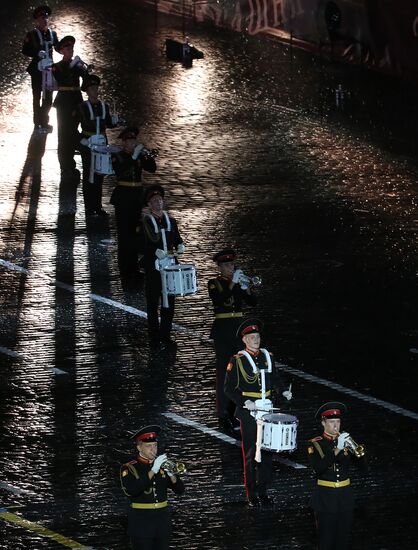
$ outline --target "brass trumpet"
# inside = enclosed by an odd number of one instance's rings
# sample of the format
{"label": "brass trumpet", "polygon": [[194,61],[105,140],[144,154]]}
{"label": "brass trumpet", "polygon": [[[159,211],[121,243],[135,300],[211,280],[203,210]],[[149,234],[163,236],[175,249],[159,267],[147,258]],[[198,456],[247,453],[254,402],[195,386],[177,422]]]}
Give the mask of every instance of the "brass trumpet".
{"label": "brass trumpet", "polygon": [[345,441],[346,441],[346,448],[353,454],[358,458],[359,458],[365,455],[365,447],[363,444],[359,444],[355,442],[351,436],[348,436]]}
{"label": "brass trumpet", "polygon": [[257,276],[250,277],[244,274],[242,274],[239,281],[242,285],[243,284],[250,286],[257,287],[261,286],[262,282],[261,278]]}
{"label": "brass trumpet", "polygon": [[167,459],[162,463],[161,468],[164,470],[173,474],[182,474],[186,472],[186,467],[184,463],[175,461],[170,459]]}

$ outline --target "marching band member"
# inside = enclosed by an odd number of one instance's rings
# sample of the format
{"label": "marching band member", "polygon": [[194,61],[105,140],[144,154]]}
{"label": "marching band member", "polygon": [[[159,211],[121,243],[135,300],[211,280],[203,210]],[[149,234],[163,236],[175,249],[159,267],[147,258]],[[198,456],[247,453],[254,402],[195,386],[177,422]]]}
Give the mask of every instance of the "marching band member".
{"label": "marching band member", "polygon": [[142,428],[132,436],[138,451],[137,458],[123,465],[120,470],[120,477],[122,489],[131,501],[128,513],[128,533],[131,539],[133,550],[168,550],[171,531],[171,524],[166,490],[171,489],[177,494],[182,494],[184,490],[184,484],[178,476],[163,467],[168,457],[164,454],[158,455],[158,438],[161,428],[156,425],[151,425]]}
{"label": "marching band member", "polygon": [[52,71],[55,79],[58,85],[58,91],[53,104],[57,111],[58,135],[58,156],[62,177],[73,177],[79,175],[74,158],[75,149],[78,141],[77,122],[74,114],[78,104],[82,103],[83,99],[80,89],[80,79],[88,75],[88,68],[76,55],[73,60],[75,38],[68,35],[61,39],[58,45],[58,51],[63,56],[62,60],[52,66]]}
{"label": "marching band member", "polygon": [[315,418],[321,422],[323,429],[323,434],[310,440],[308,448],[309,461],[315,473],[316,483],[311,499],[311,505],[314,511],[319,541],[319,550],[344,550],[349,548],[349,542],[354,503],[354,497],[349,478],[349,468],[352,460],[359,460],[364,467],[365,463],[362,457],[364,453],[364,446],[357,446],[353,453],[353,442],[348,433],[344,432],[340,433],[341,425],[341,416],[347,412],[346,406],[340,402],[327,402],[316,411]]}
{"label": "marching band member", "polygon": [[242,322],[244,305],[255,306],[257,302],[257,298],[248,284],[240,281],[242,271],[235,268],[236,252],[232,249],[224,249],[213,256],[213,261],[217,263],[220,273],[217,278],[208,280],[208,291],[213,305],[215,317],[210,335],[214,342],[216,358],[216,408],[220,426],[227,432],[233,434],[234,412],[234,405],[227,397],[224,391],[225,371],[231,356],[238,352],[241,346],[240,341],[236,336],[237,330]]}
{"label": "marching band member", "polygon": [[[288,400],[292,398],[291,390],[285,390],[281,377],[274,365],[274,361],[271,353],[260,348],[261,340],[260,332],[261,328],[261,322],[255,319],[248,319],[242,323],[237,331],[237,335],[241,336],[245,349],[232,357],[226,369],[225,384],[225,393],[236,405],[235,415],[240,421],[244,467],[244,481],[247,497],[247,502],[250,507],[254,507],[260,504],[268,505],[272,502],[266,492],[271,480],[272,466],[272,454],[268,452],[262,452],[262,459],[260,463],[256,463],[255,457],[256,451],[257,425],[255,416],[250,413],[256,413],[257,408],[256,400],[261,399],[264,390],[266,398],[270,399],[274,390]],[[265,382],[265,388],[261,387],[263,378]]]}
{"label": "marching band member", "polygon": [[127,127],[121,131],[118,137],[122,140],[122,151],[112,155],[112,163],[117,179],[117,184],[111,195],[110,203],[114,206],[115,212],[118,246],[118,262],[121,278],[134,278],[139,275],[138,264],[138,250],[137,246],[138,234],[138,229],[141,223],[141,214],[143,206],[143,187],[141,182],[142,170],[152,173],[156,172],[156,164],[154,158],[141,153],[145,147],[136,141],[140,130],[136,127]]}
{"label": "marching band member", "polygon": [[158,315],[159,303],[162,302],[162,290],[161,275],[156,265],[156,261],[164,261],[170,253],[181,254],[185,251],[185,246],[179,232],[176,220],[170,216],[164,209],[164,189],[158,185],[151,185],[146,192],[146,202],[151,212],[144,216],[140,229],[139,250],[144,255],[143,262],[145,273],[145,285],[147,308],[149,338],[152,346],[168,346],[176,343],[170,338],[174,314],[175,298],[172,294],[168,296],[168,307],[160,307],[161,324]]}
{"label": "marching band member", "polygon": [[[106,128],[114,128],[117,124],[118,120],[117,115],[111,115],[109,105],[99,99],[99,87],[101,82],[99,76],[92,74],[88,74],[83,80],[81,90],[87,93],[88,99],[77,106],[75,116],[77,123],[81,125],[81,132],[79,148],[82,160],[83,170],[82,182],[83,188],[83,193],[86,215],[106,215],[106,211],[102,208],[102,187],[104,176],[99,174],[93,173],[94,182],[90,182],[91,156],[91,149],[87,146],[88,138],[96,134],[96,130],[106,138]],[[97,125],[97,118],[100,123]]]}
{"label": "marching band member", "polygon": [[42,130],[46,132],[51,132],[53,127],[49,125],[49,113],[52,103],[52,91],[43,89],[42,71],[38,67],[40,53],[45,53],[52,60],[53,47],[58,52],[58,40],[56,32],[50,29],[48,19],[52,12],[51,7],[44,5],[36,7],[33,13],[33,17],[35,21],[35,28],[27,33],[22,48],[22,53],[32,59],[26,70],[31,75],[31,81],[33,100],[33,119],[36,130]]}

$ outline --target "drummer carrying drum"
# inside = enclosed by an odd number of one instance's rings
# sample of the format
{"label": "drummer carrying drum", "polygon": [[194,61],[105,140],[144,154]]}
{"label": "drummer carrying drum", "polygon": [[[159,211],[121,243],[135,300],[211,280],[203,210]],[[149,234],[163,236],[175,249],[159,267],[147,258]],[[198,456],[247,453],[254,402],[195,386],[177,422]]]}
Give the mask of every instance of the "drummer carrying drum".
{"label": "drummer carrying drum", "polygon": [[75,114],[77,121],[81,126],[81,130],[79,150],[82,158],[83,171],[82,180],[82,186],[86,215],[106,215],[106,211],[102,208],[102,187],[104,176],[96,173],[91,173],[91,159],[92,155],[88,140],[93,136],[100,134],[107,145],[106,128],[113,128],[118,124],[118,119],[117,115],[111,115],[109,105],[99,99],[99,87],[101,82],[99,76],[92,74],[88,74],[83,80],[81,90],[87,93],[88,99],[82,103],[78,105]]}
{"label": "drummer carrying drum", "polygon": [[261,338],[260,334],[261,322],[256,319],[248,319],[239,326],[237,333],[242,339],[245,349],[233,356],[227,367],[225,381],[225,393],[236,405],[235,415],[240,421],[244,467],[244,480],[247,496],[247,502],[250,507],[254,507],[260,504],[267,505],[272,502],[267,493],[267,489],[271,481],[272,465],[272,454],[267,452],[262,452],[261,463],[256,462],[257,423],[254,414],[257,409],[256,401],[261,399],[264,392],[266,400],[271,400],[273,391],[289,400],[293,397],[290,389],[286,389],[277,370],[271,353],[260,348]]}
{"label": "drummer carrying drum", "polygon": [[152,185],[145,192],[146,202],[150,211],[144,215],[139,234],[139,252],[143,254],[143,264],[145,271],[145,285],[148,322],[148,331],[151,345],[154,347],[176,345],[170,337],[174,315],[175,295],[168,295],[168,307],[161,307],[160,312],[161,322],[158,315],[159,305],[163,306],[162,286],[161,275],[159,267],[170,262],[176,263],[176,257],[184,252],[185,246],[179,232],[176,220],[164,210],[164,189],[159,185]]}

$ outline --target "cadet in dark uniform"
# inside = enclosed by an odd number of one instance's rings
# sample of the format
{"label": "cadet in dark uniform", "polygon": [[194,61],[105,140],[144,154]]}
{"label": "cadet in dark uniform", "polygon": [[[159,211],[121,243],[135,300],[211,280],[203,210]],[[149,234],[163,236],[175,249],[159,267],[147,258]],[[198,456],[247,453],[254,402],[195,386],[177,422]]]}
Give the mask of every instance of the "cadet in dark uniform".
{"label": "cadet in dark uniform", "polygon": [[[322,435],[309,440],[308,453],[310,463],[315,472],[316,478],[316,484],[311,499],[311,504],[315,514],[319,543],[318,550],[345,550],[349,548],[349,542],[354,503],[354,497],[350,483],[349,474],[349,467],[355,455],[348,444],[349,434],[345,432],[340,433],[341,417],[347,410],[345,404],[338,402],[328,402],[321,406],[316,413],[315,418],[321,421],[324,430]],[[359,454],[365,453],[362,446]],[[360,461],[364,463],[363,459],[359,457]]]}
{"label": "cadet in dark uniform", "polygon": [[157,346],[161,343],[164,346],[176,343],[170,338],[174,314],[175,298],[172,294],[168,296],[168,307],[160,307],[161,324],[158,317],[159,306],[162,301],[162,289],[160,272],[156,268],[156,260],[166,258],[168,253],[173,252],[177,254],[183,254],[185,247],[179,232],[176,220],[163,210],[164,202],[164,189],[158,185],[151,185],[146,192],[146,202],[151,212],[144,216],[140,229],[139,250],[144,256],[143,261],[145,272],[145,283],[148,323],[148,329],[151,345]]}
{"label": "cadet in dark uniform", "polygon": [[85,209],[87,215],[106,215],[106,211],[102,208],[102,188],[104,176],[96,173],[93,176],[94,181],[90,183],[91,154],[91,150],[86,144],[89,137],[96,134],[97,124],[97,119],[99,119],[99,125],[98,129],[100,134],[106,137],[106,128],[114,128],[117,124],[118,120],[116,115],[111,115],[109,105],[99,99],[99,94],[100,78],[96,75],[92,74],[86,76],[83,80],[81,90],[87,93],[88,99],[77,106],[75,117],[77,124],[81,124],[81,130],[80,143],[78,147],[82,158],[83,172],[82,180]]}
{"label": "cadet in dark uniform", "polygon": [[233,428],[233,422],[234,404],[225,396],[224,386],[226,367],[232,355],[238,352],[242,346],[241,339],[237,339],[236,332],[242,321],[244,305],[255,306],[257,302],[257,297],[248,285],[240,282],[241,270],[235,270],[236,252],[231,249],[224,249],[213,256],[212,260],[218,264],[220,272],[218,278],[208,280],[208,292],[213,304],[215,316],[210,335],[214,342],[216,357],[216,409],[220,425],[226,432],[231,432]]}
{"label": "cadet in dark uniform", "polygon": [[273,391],[289,400],[293,397],[290,390],[286,390],[274,362],[272,354],[265,350],[260,349],[261,338],[260,336],[261,322],[255,319],[248,319],[242,323],[238,330],[238,335],[240,335],[245,346],[245,351],[250,356],[250,360],[243,351],[233,356],[227,367],[225,379],[225,393],[236,405],[236,416],[240,421],[244,467],[244,480],[247,496],[248,505],[252,507],[262,504],[269,504],[271,501],[266,492],[271,480],[272,468],[272,454],[268,452],[262,452],[262,458],[259,464],[255,461],[257,428],[255,417],[249,413],[256,410],[255,400],[262,398],[261,370],[265,369],[265,382],[266,398],[271,399]]}
{"label": "cadet in dark uniform", "polygon": [[58,91],[53,104],[57,111],[58,135],[58,155],[61,171],[61,175],[65,177],[71,177],[79,175],[75,168],[76,164],[74,160],[75,149],[78,144],[78,135],[77,128],[78,124],[75,115],[76,109],[78,104],[82,103],[83,99],[80,89],[80,78],[87,76],[88,72],[87,68],[77,56],[73,57],[75,38],[72,36],[65,36],[58,44],[59,53],[63,55],[63,59],[52,66],[52,71],[58,85]]}
{"label": "cadet in dark uniform", "polygon": [[118,262],[121,277],[126,278],[136,277],[139,273],[138,268],[138,231],[141,223],[142,209],[144,205],[143,187],[141,183],[142,170],[153,173],[157,170],[154,158],[144,153],[144,145],[136,143],[139,132],[138,127],[127,127],[119,135],[123,145],[122,151],[112,155],[112,163],[117,179],[117,185],[113,191],[110,202],[115,208],[115,212],[118,243]]}
{"label": "cadet in dark uniform", "polygon": [[52,11],[49,6],[43,5],[34,9],[33,16],[35,23],[35,28],[27,33],[22,48],[22,53],[32,59],[26,70],[30,74],[31,78],[33,101],[33,119],[35,128],[49,132],[53,130],[49,123],[49,113],[52,103],[52,91],[46,90],[42,95],[42,72],[38,69],[39,57],[39,52],[45,51],[52,60],[53,47],[58,52],[58,40],[56,32],[51,30],[48,26],[48,18]]}
{"label": "cadet in dark uniform", "polygon": [[178,476],[164,468],[164,462],[168,459],[165,454],[157,456],[158,448],[157,438],[161,428],[155,424],[140,429],[133,437],[139,454],[137,458],[122,466],[120,472],[120,478],[123,491],[129,497],[130,503],[128,514],[128,533],[131,539],[133,550],[168,550],[171,531],[171,524],[167,496],[167,488],[178,494],[184,493],[184,486],[182,481]]}

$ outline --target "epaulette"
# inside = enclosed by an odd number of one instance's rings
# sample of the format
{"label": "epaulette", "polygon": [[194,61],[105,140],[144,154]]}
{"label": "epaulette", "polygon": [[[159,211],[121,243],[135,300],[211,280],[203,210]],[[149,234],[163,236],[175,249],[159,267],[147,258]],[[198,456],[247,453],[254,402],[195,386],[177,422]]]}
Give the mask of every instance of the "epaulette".
{"label": "epaulette", "polygon": [[308,441],[312,443],[314,442],[322,440],[324,438],[321,436],[317,436],[319,437],[316,437],[312,439],[311,439]]}

